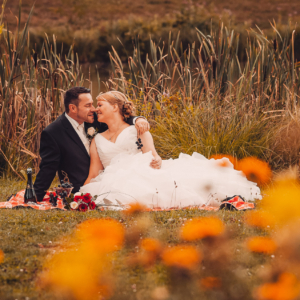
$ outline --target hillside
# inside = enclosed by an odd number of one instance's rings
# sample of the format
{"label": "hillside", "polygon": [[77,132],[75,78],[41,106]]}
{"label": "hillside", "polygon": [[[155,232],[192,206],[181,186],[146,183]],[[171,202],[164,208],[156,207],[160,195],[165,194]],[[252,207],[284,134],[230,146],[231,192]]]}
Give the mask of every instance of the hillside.
{"label": "hillside", "polygon": [[[125,0],[112,0],[108,1],[100,0],[85,0],[81,1],[73,0],[37,0],[35,6],[33,17],[31,23],[31,28],[44,28],[63,27],[68,26],[74,30],[83,29],[88,29],[101,26],[101,23],[105,21],[115,21],[119,19],[127,19],[131,16],[141,17],[145,19],[152,18],[156,15],[161,18],[167,15],[173,15],[183,9],[193,5],[196,7],[203,7],[203,9],[220,16],[225,13],[236,23],[250,26],[257,24],[262,27],[267,27],[270,19],[285,22],[290,18],[297,19],[300,15],[299,1],[295,0],[289,0],[285,1],[279,0],[260,0],[256,1],[250,0],[237,1],[231,0],[221,0],[205,1],[201,0],[191,1],[169,0],[141,0],[137,1]],[[8,0],[6,11],[6,20],[10,24],[15,24],[15,19],[13,16],[17,14],[19,0]],[[33,0],[23,0],[22,3],[24,17],[28,14],[34,2]]]}

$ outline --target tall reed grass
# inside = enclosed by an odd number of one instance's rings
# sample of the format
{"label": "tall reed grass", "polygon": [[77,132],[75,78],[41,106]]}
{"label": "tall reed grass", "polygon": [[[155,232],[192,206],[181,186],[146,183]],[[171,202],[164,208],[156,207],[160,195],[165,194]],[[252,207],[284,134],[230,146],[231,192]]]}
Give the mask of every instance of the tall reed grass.
{"label": "tall reed grass", "polygon": [[[221,23],[216,27],[212,25],[208,35],[197,29],[197,40],[186,47],[181,43],[180,33],[173,41],[171,32],[167,41],[157,44],[150,38],[150,49],[143,58],[139,41],[135,39],[135,45],[132,55],[127,53],[128,67],[124,64],[118,52],[113,48],[109,54],[112,69],[111,76],[105,83],[106,88],[125,92],[136,104],[138,114],[146,116],[153,125],[152,130],[158,150],[164,158],[177,156],[180,152],[190,153],[196,151],[208,156],[221,152],[230,154],[241,158],[248,155],[253,155],[267,159],[272,159],[270,141],[275,123],[284,115],[297,111],[300,85],[299,66],[295,59],[295,30],[288,29],[285,36],[280,35],[275,23],[271,25],[274,32],[274,39],[269,40],[259,28],[248,32],[246,49],[240,49],[240,36]],[[63,92],[72,86],[79,85],[91,85],[90,77],[87,81],[82,74],[78,56],[74,54],[74,47],[71,46],[66,56],[62,47],[58,47],[54,35],[52,41],[46,34],[41,49],[30,48],[30,36],[28,31],[32,10],[22,31],[19,22],[15,33],[5,28],[1,36],[4,52],[0,61],[0,106],[0,132],[1,154],[0,165],[2,174],[14,174],[21,177],[26,167],[30,165],[38,171],[39,157],[38,152],[41,131],[63,111]],[[239,58],[238,52],[243,52],[247,59],[244,64]],[[100,79],[98,75],[98,84],[100,90]],[[18,20],[21,20],[21,8]]]}
{"label": "tall reed grass", "polygon": [[[73,46],[69,50],[68,55],[62,56],[56,45],[56,39],[53,35],[53,41],[46,35],[41,49],[29,49],[30,38],[28,32],[29,24],[33,9],[32,9],[24,28],[20,29],[20,22],[18,21],[17,31],[12,32],[7,28],[4,29],[1,37],[1,42],[4,47],[4,52],[0,61],[0,77],[1,81],[0,88],[0,140],[1,148],[0,163],[1,173],[6,174],[13,173],[21,178],[25,168],[30,164],[37,172],[39,161],[38,153],[40,144],[40,136],[43,129],[53,121],[64,111],[63,104],[63,92],[72,86],[85,84],[78,58],[74,55]],[[21,20],[21,7],[20,12],[17,20]]]}
{"label": "tall reed grass", "polygon": [[142,60],[138,40],[132,56],[128,56],[129,75],[124,71],[124,67],[118,54],[114,49],[110,54],[113,72],[111,79],[107,85],[107,89],[117,89],[127,93],[140,109],[139,113],[155,119],[155,126],[153,130],[160,153],[165,157],[178,155],[181,151],[189,153],[197,151],[207,156],[221,152],[231,154],[240,158],[250,154],[267,159],[273,159],[276,154],[269,149],[275,123],[284,115],[293,114],[297,111],[300,85],[299,64],[295,62],[294,46],[295,30],[289,35],[281,36],[275,24],[271,24],[275,36],[274,40],[268,40],[263,32],[258,28],[249,32],[245,54],[247,59],[244,64],[238,57],[240,36],[220,23],[216,31],[211,28],[209,36],[198,30],[199,47],[194,43],[185,48],[181,45],[179,33],[174,41],[170,36],[168,42],[157,46],[152,40],[150,49],[145,61]]}

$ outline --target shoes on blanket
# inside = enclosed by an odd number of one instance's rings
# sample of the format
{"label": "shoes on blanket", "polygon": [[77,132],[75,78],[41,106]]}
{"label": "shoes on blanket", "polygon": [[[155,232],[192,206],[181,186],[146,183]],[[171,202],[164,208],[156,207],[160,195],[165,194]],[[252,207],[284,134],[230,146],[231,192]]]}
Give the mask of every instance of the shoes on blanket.
{"label": "shoes on blanket", "polygon": [[222,203],[219,208],[221,211],[222,209],[229,210],[243,210],[254,209],[255,207],[255,203],[245,202],[245,200],[242,196],[238,195],[234,195],[236,196],[228,197],[222,201]]}

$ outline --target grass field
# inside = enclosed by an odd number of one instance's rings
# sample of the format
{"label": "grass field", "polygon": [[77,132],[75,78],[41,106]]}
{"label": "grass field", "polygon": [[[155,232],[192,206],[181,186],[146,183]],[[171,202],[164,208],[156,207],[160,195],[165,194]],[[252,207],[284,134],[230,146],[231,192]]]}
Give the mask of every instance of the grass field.
{"label": "grass field", "polygon": [[[154,299],[158,300],[201,299],[235,300],[260,299],[289,300],[296,299],[300,293],[300,263],[299,248],[300,242],[299,225],[285,232],[277,231],[277,226],[298,220],[300,215],[298,172],[290,183],[286,181],[271,193],[263,214],[273,214],[278,222],[270,227],[273,218],[257,216],[253,218],[258,228],[248,227],[245,212],[220,211],[214,214],[197,210],[182,210],[167,212],[144,212],[139,215],[97,211],[85,213],[52,211],[40,212],[25,209],[0,211],[0,300],[59,299],[116,299]],[[238,34],[231,33],[220,24],[219,31],[201,38],[206,47],[200,49],[199,60],[193,59],[189,48],[185,52],[176,41],[170,55],[162,64],[162,53],[152,41],[147,62],[142,62],[139,53],[147,48],[135,47],[129,75],[125,72],[117,52],[113,53],[114,80],[107,84],[108,89],[120,88],[136,103],[140,113],[156,124],[153,128],[157,149],[164,158],[197,151],[206,155],[225,153],[241,158],[252,155],[267,159],[279,169],[299,163],[299,144],[298,99],[300,79],[299,66],[294,60],[294,36],[288,34],[284,42],[266,41],[264,34],[257,34],[257,40],[247,42],[247,63],[241,70],[238,58],[232,59]],[[85,60],[90,52],[99,54],[98,49],[107,54],[107,48],[120,32],[130,45],[133,35],[127,33],[138,25],[144,30],[144,42],[153,30],[159,38],[163,32],[166,38],[173,25],[180,26],[181,17],[186,30],[183,43],[195,24],[210,24],[210,16],[226,13],[228,22],[233,21],[243,30],[257,23],[263,27],[271,19],[286,21],[288,17],[297,18],[297,1],[283,3],[269,0],[253,6],[253,1],[233,2],[195,3],[194,7],[187,3],[177,1],[119,2],[86,1],[80,2],[70,0],[59,2],[37,1],[31,24],[31,29],[60,33],[65,46],[72,44],[73,34],[80,32],[81,45],[86,48],[80,53]],[[59,43],[45,41],[46,50],[36,57],[32,48],[26,48],[28,36],[25,30],[23,37],[16,34],[9,38],[0,64],[11,69],[1,69],[1,95],[6,96],[2,106],[1,165],[2,175],[20,178],[28,166],[38,167],[39,133],[62,112],[61,92],[74,84],[81,85],[84,80],[74,54],[70,50],[69,63],[57,61],[57,53],[63,52]],[[113,253],[104,253],[102,248],[86,247],[76,236],[76,228],[87,219],[99,218],[107,222],[108,217],[124,229],[124,243]],[[225,232],[192,240],[180,238],[179,233],[193,218],[212,215],[219,218],[225,225]],[[104,297],[76,297],[60,293],[61,282],[71,284],[76,293],[86,289],[93,271],[103,259],[106,269],[96,276],[97,293],[102,277],[114,292]],[[8,177],[0,180],[0,201],[5,201],[9,196],[25,187],[25,182]],[[162,244],[153,261],[140,245],[148,236]],[[275,253],[273,240],[260,240],[253,254],[246,248],[246,241],[255,235],[275,238],[279,250]],[[192,255],[182,256],[181,249],[170,264],[165,254],[176,245],[189,248],[196,261],[191,267]],[[18,10],[17,1],[8,1],[6,15],[11,25]],[[114,238],[116,232],[107,231],[95,236],[105,245],[110,244],[102,238]],[[194,8],[197,4],[205,7],[196,23],[192,19]],[[60,269],[56,263],[45,266],[45,262],[54,257],[66,268]],[[23,0],[23,12],[26,17],[32,4]],[[52,267],[56,277],[47,281],[44,276]],[[256,288],[261,285],[270,294],[258,296]],[[25,65],[17,61],[25,48],[27,55]],[[87,265],[78,266],[76,251],[81,255],[78,260],[87,259]],[[165,18],[168,22],[181,10],[180,14],[163,30]],[[177,258],[190,265],[176,267]],[[173,77],[176,72],[180,75],[173,85]],[[283,111],[287,118],[282,114],[263,115]],[[256,167],[256,172],[262,172],[264,168]],[[115,24],[126,26],[114,29]],[[64,77],[64,69],[71,73]],[[278,141],[274,147],[272,137]],[[98,42],[94,43],[93,31]],[[22,45],[14,52],[15,45]],[[95,243],[93,236],[88,242]],[[9,8],[13,12],[9,18]],[[158,19],[160,28],[156,28]]]}
{"label": "grass field", "polygon": [[[0,266],[0,300],[21,299],[62,299],[48,290],[37,289],[37,280],[42,270],[46,259],[62,250],[67,250],[66,245],[77,225],[87,219],[94,218],[103,218],[110,217],[119,221],[129,230],[135,226],[137,218],[127,217],[118,212],[92,212],[86,213],[53,211],[43,212],[23,209],[19,210],[1,210],[0,215],[0,247],[5,255],[4,261]],[[240,288],[230,292],[228,287],[225,292],[217,291],[212,292],[200,290],[195,283],[186,290],[180,290],[192,299],[230,299],[252,299],[251,291],[259,282],[258,272],[271,261],[276,262],[277,258],[273,259],[270,255],[264,256],[260,255],[254,256],[245,249],[244,242],[254,232],[244,223],[244,212],[236,212],[222,211],[214,214],[226,223],[227,233],[230,237],[231,243],[228,250],[234,258],[230,265],[231,273],[226,275],[233,281],[228,285],[241,284]],[[168,299],[156,297],[155,292],[156,287],[168,287],[170,299],[177,299],[173,292],[172,281],[168,275],[168,270],[158,263],[150,268],[133,267],[125,263],[129,256],[138,252],[138,247],[131,245],[116,254],[113,270],[115,285],[113,299]],[[145,213],[152,226],[141,234],[140,239],[149,236],[159,239],[167,246],[172,246],[179,243],[177,232],[185,221],[195,217],[210,215],[210,213],[193,210],[181,210],[168,212]],[[24,184],[19,182],[7,181],[2,180],[0,185],[1,189],[1,199],[7,197],[10,192],[19,190]],[[222,268],[215,265],[205,270],[205,261],[197,272],[202,276],[221,273]]]}
{"label": "grass field", "polygon": [[[70,47],[76,35],[75,51],[80,50],[80,61],[108,57],[107,52],[116,41],[116,36],[121,36],[127,50],[131,52],[132,38],[141,32],[141,46],[134,49],[130,74],[122,75],[123,66],[117,52],[112,55],[115,82],[111,81],[107,88],[114,89],[116,84],[136,102],[140,114],[157,123],[153,130],[158,152],[165,158],[176,156],[181,152],[197,151],[206,155],[225,153],[241,158],[252,155],[267,159],[278,169],[299,162],[299,146],[297,142],[300,130],[297,102],[300,81],[298,65],[294,67],[293,36],[289,36],[276,48],[272,38],[265,42],[263,33],[250,43],[245,41],[239,45],[250,55],[242,71],[238,59],[232,59],[232,41],[256,23],[264,29],[272,19],[285,23],[289,18],[295,21],[298,17],[297,1],[280,2],[268,0],[263,2],[243,1],[184,2],[175,0],[155,1],[70,1],[40,1],[36,2],[30,28],[32,32],[40,32],[29,41],[38,41],[45,32],[58,34],[58,43],[46,42],[46,51],[40,55],[38,65],[33,49],[40,51],[41,44],[18,48],[19,53],[12,51],[20,38],[25,41],[28,34],[11,36],[1,65],[10,66],[9,72],[1,69],[2,95],[6,96],[2,110],[6,118],[1,120],[5,134],[1,136],[3,156],[1,161],[2,175],[20,177],[29,165],[37,166],[40,131],[61,112],[59,90],[65,90],[74,84],[72,77],[81,85],[83,81],[78,65],[73,69],[63,63],[58,66],[71,72],[70,77],[60,76],[55,53],[61,53],[61,42]],[[212,213],[195,210],[182,210],[167,212],[144,212],[139,215],[126,215],[122,213],[93,211],[88,213],[52,211],[43,212],[24,209],[0,211],[0,300],[35,300],[135,299],[174,300],[188,299],[245,300],[249,299],[287,300],[298,299],[300,292],[299,224],[292,230],[280,231],[283,224],[299,219],[300,186],[295,180],[272,191],[271,200],[263,213],[273,213],[280,224],[269,227],[271,218],[264,219],[256,215],[256,229],[248,226],[245,212],[223,211]],[[105,254],[101,248],[85,247],[76,236],[81,223],[94,218],[105,220],[111,218],[124,229],[124,244],[116,251]],[[193,219],[212,215],[222,221],[225,227],[224,233],[191,241],[181,238],[178,233]],[[195,25],[207,30],[212,17],[216,25],[220,16],[224,17],[224,24],[233,24],[239,31],[234,34],[219,28],[217,33],[202,38],[202,43],[208,42],[203,53],[205,60],[193,60],[187,44]],[[97,292],[102,279],[113,292],[103,297],[75,296],[61,293],[61,286],[71,284],[73,293],[87,289],[94,267],[97,271]],[[149,35],[154,33],[156,38],[168,39],[170,30],[174,37],[179,28],[183,29],[181,38],[185,51],[174,41],[174,48],[164,64],[154,43],[149,44]],[[5,201],[9,196],[25,187],[25,182],[7,178],[0,179],[0,201]],[[183,256],[180,249],[171,265],[165,253],[177,246],[189,247],[190,253],[202,256],[191,263],[192,255]],[[5,18],[11,29],[18,13],[18,0],[10,0],[5,11]],[[162,245],[154,259],[142,246],[142,242],[150,237]],[[255,244],[257,253],[251,253],[245,243],[253,236],[274,238],[279,249],[274,250],[273,240],[264,240]],[[33,2],[22,1],[22,21],[25,21]],[[260,115],[277,110],[291,117],[282,118],[281,114],[261,119]],[[118,231],[96,235],[96,241],[116,236]],[[18,55],[26,48],[27,63],[18,65]],[[149,53],[150,60],[145,65],[139,56],[140,50]],[[61,258],[65,268],[56,263],[45,265],[50,258]],[[256,293],[259,286],[272,293],[263,296]],[[37,95],[41,96],[45,103],[41,114]],[[172,85],[174,73],[179,73],[180,82]],[[56,277],[46,280],[48,270],[53,270]],[[177,261],[183,261],[191,266],[176,266]],[[82,258],[87,260],[86,266],[77,265]],[[105,268],[101,272],[97,269],[102,261]],[[47,111],[51,104],[57,103],[52,111]],[[274,147],[271,135],[278,141]],[[153,84],[158,88],[150,94]],[[69,58],[75,63],[74,53]],[[196,64],[202,71],[195,72]],[[102,241],[104,247],[110,242]],[[165,72],[165,78],[158,77]],[[49,63],[42,65],[43,59]],[[10,78],[20,78],[20,82]],[[281,130],[276,129],[282,123]],[[187,77],[189,71],[193,76]]]}

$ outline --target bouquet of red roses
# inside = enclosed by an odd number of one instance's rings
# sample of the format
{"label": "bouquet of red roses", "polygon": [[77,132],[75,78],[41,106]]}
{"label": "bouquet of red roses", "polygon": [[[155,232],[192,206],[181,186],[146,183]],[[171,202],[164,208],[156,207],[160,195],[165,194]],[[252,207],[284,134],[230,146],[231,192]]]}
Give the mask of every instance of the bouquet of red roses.
{"label": "bouquet of red roses", "polygon": [[72,202],[69,203],[71,210],[77,210],[83,212],[89,211],[91,210],[95,210],[96,206],[95,202],[92,200],[92,196],[88,193],[84,194],[78,192],[74,194],[74,198]]}

